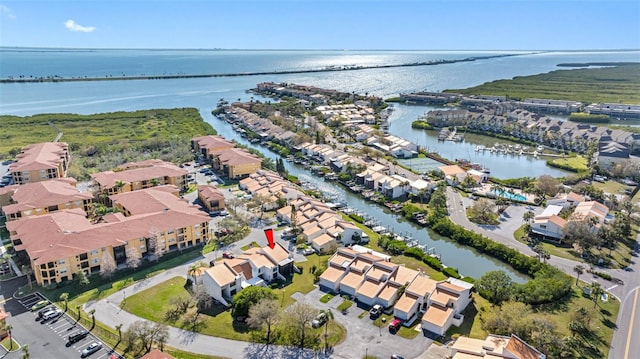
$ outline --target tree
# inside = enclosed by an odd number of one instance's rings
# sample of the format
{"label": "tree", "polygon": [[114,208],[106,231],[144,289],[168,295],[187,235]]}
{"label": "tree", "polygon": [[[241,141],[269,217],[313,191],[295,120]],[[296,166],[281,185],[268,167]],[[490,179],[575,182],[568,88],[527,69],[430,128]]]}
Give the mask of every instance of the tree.
{"label": "tree", "polygon": [[233,298],[232,304],[233,306],[233,316],[247,316],[250,308],[261,300],[266,298],[269,299],[276,299],[276,296],[272,289],[265,287],[254,286],[250,286],[239,291]]}
{"label": "tree", "polygon": [[476,283],[480,295],[485,298],[490,302],[494,304],[499,305],[510,298],[513,283],[512,280],[504,271],[499,270],[497,271],[490,271],[486,273],[481,277],[480,277]]}
{"label": "tree", "polygon": [[481,198],[474,202],[474,203],[469,210],[471,218],[474,221],[481,224],[488,224],[492,223],[495,219],[494,217],[495,215],[493,211],[494,209],[494,205],[492,201],[485,198]]}
{"label": "tree", "polygon": [[237,209],[238,207],[242,207],[245,203],[240,199],[235,197],[233,198],[225,199],[225,203],[227,208],[231,210],[231,211],[235,216],[237,213]]}
{"label": "tree", "polygon": [[[330,308],[326,308],[328,309],[322,310],[320,311],[323,316],[324,314],[325,320],[325,325],[324,323],[325,329],[324,337],[325,341],[325,352],[329,351],[328,350],[328,323],[334,320],[334,315]],[[401,296],[401,294],[398,295]]]}
{"label": "tree", "polygon": [[10,345],[9,351],[11,351],[13,347],[12,332],[12,327],[10,324],[6,324],[5,329],[6,332],[8,333]]}
{"label": "tree", "polygon": [[92,331],[95,327],[95,309],[91,309],[89,313],[91,316],[92,321],[92,325],[89,331]]}
{"label": "tree", "polygon": [[124,335],[125,341],[130,349],[134,351],[141,351],[147,354],[150,350],[156,341],[161,347],[165,344],[169,337],[168,326],[162,323],[154,323],[142,320],[138,320],[130,325]]}
{"label": "tree", "polygon": [[30,345],[26,344],[22,346],[22,350],[21,359],[28,359],[30,358],[29,347],[29,346]]}
{"label": "tree", "polygon": [[579,277],[584,273],[585,269],[586,268],[582,265],[576,265],[573,269],[573,271],[577,274],[576,281],[576,285],[578,285]]}
{"label": "tree", "polygon": [[100,275],[105,278],[110,279],[115,271],[116,271],[117,267],[116,263],[112,256],[107,252],[109,251],[104,251],[102,256],[101,258]]}
{"label": "tree", "polygon": [[22,270],[23,274],[25,274],[28,280],[28,283],[31,290],[32,288],[32,276],[33,272],[32,268],[28,265],[22,265]]}
{"label": "tree", "polygon": [[531,332],[532,322],[530,317],[531,313],[531,308],[524,303],[511,301],[503,303],[503,305],[496,309],[483,315],[485,320],[482,323],[482,328],[488,332],[500,335],[509,335],[514,334],[523,339],[529,337],[529,333]]}
{"label": "tree", "polygon": [[132,269],[136,269],[140,264],[140,259],[138,251],[134,248],[130,247],[126,249],[126,266]]}
{"label": "tree", "polygon": [[309,327],[311,322],[317,314],[317,309],[307,303],[301,302],[296,302],[287,309],[286,316],[286,323],[288,327],[288,334],[292,344],[298,341],[300,349],[305,347],[305,341],[306,329]]}
{"label": "tree", "polygon": [[270,199],[266,196],[259,194],[254,194],[251,199],[247,204],[247,208],[254,210],[258,210],[260,213],[260,218],[262,219],[264,214],[266,205],[270,203]]}
{"label": "tree", "polygon": [[81,286],[85,286],[91,283],[90,282],[90,281],[83,269],[79,270],[75,273],[75,282]]}
{"label": "tree", "polygon": [[68,310],[68,303],[69,293],[67,293],[65,292],[60,295],[59,299],[64,302],[65,306],[64,312],[65,314]]}
{"label": "tree", "polygon": [[591,286],[591,298],[594,303],[594,308],[597,304],[598,299],[604,292],[599,282],[592,282]]}
{"label": "tree", "polygon": [[160,243],[160,231],[155,227],[151,227],[149,231],[149,235],[147,239],[147,247],[148,253],[150,253],[153,257],[156,262],[157,263],[163,254],[163,249]]}
{"label": "tree", "polygon": [[121,330],[123,325],[122,323],[115,326],[116,331],[117,329],[118,335],[118,341],[114,346],[114,350],[122,340],[122,332]]}
{"label": "tree", "polygon": [[212,307],[213,303],[213,299],[207,292],[203,285],[198,285],[194,291],[192,295],[192,300],[196,303],[197,312],[200,313]]}
{"label": "tree", "polygon": [[271,340],[272,328],[280,319],[280,314],[277,302],[277,300],[267,298],[263,298],[254,305],[250,307],[247,322],[249,326],[255,329],[262,329],[266,327],[267,345],[269,345]]}
{"label": "tree", "polygon": [[529,210],[523,214],[523,220],[527,223],[525,224],[530,225],[531,221],[535,218],[535,214],[533,211]]}
{"label": "tree", "polygon": [[568,243],[577,243],[584,253],[589,253],[590,249],[597,243],[597,237],[591,228],[587,221],[579,220],[573,220],[567,222],[563,231],[564,236],[563,241],[566,241]]}
{"label": "tree", "polygon": [[556,195],[559,189],[560,181],[554,177],[549,175],[541,175],[537,180],[535,184],[536,188],[540,190],[540,192],[547,195],[552,197]]}
{"label": "tree", "polygon": [[76,320],[73,325],[74,326],[78,323],[81,317],[81,307],[82,306],[78,305],[76,307],[77,312],[77,316]]}

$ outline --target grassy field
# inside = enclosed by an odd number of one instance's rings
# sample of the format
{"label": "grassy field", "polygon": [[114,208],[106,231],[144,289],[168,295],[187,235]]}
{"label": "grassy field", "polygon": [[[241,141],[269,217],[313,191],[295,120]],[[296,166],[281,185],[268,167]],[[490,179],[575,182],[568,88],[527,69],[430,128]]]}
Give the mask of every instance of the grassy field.
{"label": "grassy field", "polygon": [[[197,322],[189,321],[192,316],[188,315],[196,309],[190,308],[187,313],[176,320],[166,320],[165,315],[167,308],[171,308],[171,299],[181,297],[191,297],[185,285],[187,281],[182,277],[175,277],[162,283],[131,296],[122,305],[123,309],[140,317],[156,322],[164,322],[173,326],[211,336],[244,341],[254,341],[260,334],[250,329],[246,324],[235,321],[230,310],[222,306],[215,306],[200,314]],[[332,322],[329,326],[329,341],[335,344],[341,342],[346,336],[346,330],[339,324]],[[297,291],[305,287],[299,283],[309,278],[294,278],[294,282],[285,288],[285,293]],[[287,307],[294,300],[287,296],[288,300],[283,301],[282,309]],[[313,329],[311,335],[324,333],[324,328]],[[279,290],[275,290],[277,295]]]}
{"label": "grassy field", "polygon": [[556,165],[561,168],[565,167],[566,168],[570,168],[574,170],[572,171],[579,172],[584,172],[589,170],[589,167],[587,165],[587,159],[581,156],[577,156],[573,157],[558,158],[552,159],[549,162]]}
{"label": "grassy field", "polygon": [[444,91],[471,95],[478,95],[476,94],[506,96],[519,99],[530,98],[538,98],[580,101],[586,103],[600,102],[640,104],[640,64],[630,64],[624,66],[562,70],[558,70],[543,74],[520,77],[516,77],[510,80],[499,80],[486,83],[478,86],[465,89],[450,89]]}
{"label": "grassy field", "polygon": [[203,120],[197,109],[193,108],[144,110],[132,112],[119,112],[88,115],[68,114],[44,114],[24,117],[14,116],[0,116],[0,158],[28,144],[49,141],[53,141],[59,131],[64,132],[61,141],[69,143],[72,148],[87,144],[95,145],[108,144],[119,144],[157,139],[185,138],[189,140],[193,136],[198,134],[202,135],[215,133],[213,128]]}

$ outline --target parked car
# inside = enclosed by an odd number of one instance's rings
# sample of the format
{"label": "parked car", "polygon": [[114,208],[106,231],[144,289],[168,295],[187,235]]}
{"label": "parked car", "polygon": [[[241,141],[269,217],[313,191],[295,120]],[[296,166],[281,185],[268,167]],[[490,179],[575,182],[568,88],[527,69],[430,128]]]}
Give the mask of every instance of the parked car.
{"label": "parked car", "polygon": [[81,331],[76,332],[68,336],[68,341],[66,345],[69,346],[87,337],[89,333],[89,332],[85,330],[81,330]]}
{"label": "parked car", "polygon": [[53,307],[55,306],[51,306],[49,307],[45,307],[39,310],[37,316],[36,320],[39,320],[43,318],[44,314],[57,308]]}
{"label": "parked car", "polygon": [[230,213],[226,210],[221,210],[219,215],[225,217],[225,216],[229,216]]}
{"label": "parked car", "polygon": [[43,308],[49,304],[50,302],[47,300],[41,300],[36,303],[31,307],[31,311],[36,311]]}
{"label": "parked car", "polygon": [[98,351],[102,348],[102,344],[97,342],[93,342],[81,352],[81,358],[85,358]]}
{"label": "parked car", "polygon": [[327,320],[326,316],[324,312],[321,312],[312,320],[311,325],[314,328],[318,328],[325,324]]}
{"label": "parked car", "polygon": [[393,333],[396,333],[399,329],[402,323],[403,322],[399,319],[395,319],[390,323],[389,327],[389,331]]}
{"label": "parked car", "polygon": [[393,359],[403,359],[405,358],[400,355],[396,354],[392,354],[390,358]]}
{"label": "parked car", "polygon": [[228,259],[233,259],[234,257],[234,255],[232,253],[228,252],[223,252],[222,257]]}
{"label": "parked car", "polygon": [[63,314],[63,311],[59,309],[55,309],[47,312],[42,316],[42,323],[46,322],[47,321],[52,320],[59,317]]}
{"label": "parked car", "polygon": [[375,319],[379,317],[382,313],[382,306],[378,304],[375,304],[371,309],[369,313],[371,319]]}
{"label": "parked car", "polygon": [[315,250],[313,248],[309,247],[305,248],[304,248],[302,252],[304,256],[310,255],[315,253]]}

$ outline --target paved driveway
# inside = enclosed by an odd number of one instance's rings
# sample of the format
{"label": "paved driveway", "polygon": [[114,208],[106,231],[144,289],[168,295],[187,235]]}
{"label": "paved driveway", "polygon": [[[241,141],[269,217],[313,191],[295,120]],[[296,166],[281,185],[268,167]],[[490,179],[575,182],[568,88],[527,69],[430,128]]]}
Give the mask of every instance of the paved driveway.
{"label": "paved driveway", "polygon": [[406,358],[414,358],[419,356],[432,344],[432,340],[425,337],[420,332],[416,338],[410,340],[390,333],[387,327],[381,328],[374,326],[368,315],[361,318],[357,317],[367,310],[358,307],[354,304],[345,315],[336,309],[342,301],[342,297],[336,296],[326,304],[318,300],[325,294],[317,288],[307,294],[295,293],[292,297],[298,301],[303,301],[319,309],[331,309],[334,313],[335,320],[346,328],[348,334],[346,340],[334,348],[332,358],[359,359],[367,354],[382,358],[387,358],[394,354],[399,354]]}

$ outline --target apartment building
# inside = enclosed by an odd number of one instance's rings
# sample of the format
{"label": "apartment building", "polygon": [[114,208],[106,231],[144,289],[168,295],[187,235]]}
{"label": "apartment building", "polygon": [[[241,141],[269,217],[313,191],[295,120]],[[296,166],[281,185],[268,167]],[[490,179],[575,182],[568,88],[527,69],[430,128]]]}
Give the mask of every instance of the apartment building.
{"label": "apartment building", "polygon": [[1,209],[8,221],[19,219],[25,217],[45,214],[66,209],[71,209],[78,208],[88,213],[93,201],[93,194],[86,192],[82,193],[75,187],[76,183],[75,179],[66,177],[46,181],[6,187],[0,189],[0,201]]}
{"label": "apartment building", "polygon": [[22,184],[46,181],[57,178],[65,177],[68,169],[70,158],[70,154],[68,144],[60,142],[45,142],[26,146],[22,149],[21,153],[16,156],[16,161],[9,166],[9,172],[12,176],[14,184]]}
{"label": "apartment building", "polygon": [[175,195],[170,188],[159,188],[119,194],[110,198],[121,212],[104,216],[101,223],[91,223],[85,216],[85,212],[80,209],[70,209],[37,216],[33,216],[7,222],[7,227],[13,244],[18,254],[27,256],[37,283],[45,286],[72,280],[77,272],[81,270],[88,274],[99,273],[102,261],[113,260],[119,268],[127,267],[128,256],[144,259],[174,250],[183,249],[203,243],[207,238],[209,217],[196,207],[190,205]]}
{"label": "apartment building", "polygon": [[155,159],[143,161],[123,164],[113,171],[106,171],[90,175],[97,191],[109,195],[140,190],[162,185],[173,185],[177,187],[182,191],[186,191],[188,187],[188,171],[185,170],[171,163]]}

